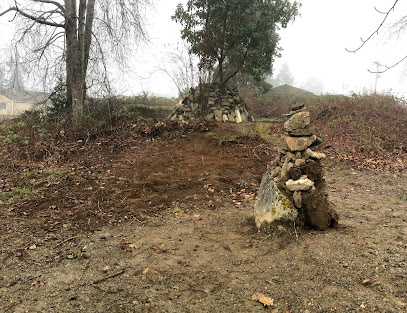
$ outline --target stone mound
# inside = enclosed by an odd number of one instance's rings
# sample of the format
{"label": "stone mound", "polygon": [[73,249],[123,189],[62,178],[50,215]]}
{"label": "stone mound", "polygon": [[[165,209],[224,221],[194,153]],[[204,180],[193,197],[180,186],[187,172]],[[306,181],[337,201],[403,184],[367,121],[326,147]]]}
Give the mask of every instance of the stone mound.
{"label": "stone mound", "polygon": [[263,178],[254,210],[255,221],[258,228],[276,221],[287,222],[297,222],[297,224],[322,230],[337,226],[339,217],[333,205],[328,199],[326,191],[326,182],[324,178],[324,171],[321,161],[326,158],[324,153],[313,151],[314,147],[322,143],[321,138],[317,137],[310,126],[310,116],[302,104],[292,108],[287,120],[284,125],[284,129],[287,134],[285,138],[286,147],[280,151],[270,168]]}
{"label": "stone mound", "polygon": [[203,119],[237,123],[255,121],[244,101],[240,96],[237,88],[233,88],[227,89],[225,95],[221,93],[219,85],[215,84],[200,86],[195,89],[191,89],[190,93],[182,98],[179,104],[171,114],[169,118],[172,120],[184,120]]}

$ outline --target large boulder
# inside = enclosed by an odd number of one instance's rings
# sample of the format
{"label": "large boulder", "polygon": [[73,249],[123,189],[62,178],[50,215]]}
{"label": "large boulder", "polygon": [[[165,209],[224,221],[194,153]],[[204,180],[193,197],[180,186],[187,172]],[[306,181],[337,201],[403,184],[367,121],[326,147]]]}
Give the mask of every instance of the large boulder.
{"label": "large boulder", "polygon": [[254,214],[256,226],[259,228],[264,225],[270,224],[276,221],[287,222],[292,222],[296,220],[298,213],[292,202],[279,189],[268,170],[263,177],[260,187],[258,197],[254,207]]}

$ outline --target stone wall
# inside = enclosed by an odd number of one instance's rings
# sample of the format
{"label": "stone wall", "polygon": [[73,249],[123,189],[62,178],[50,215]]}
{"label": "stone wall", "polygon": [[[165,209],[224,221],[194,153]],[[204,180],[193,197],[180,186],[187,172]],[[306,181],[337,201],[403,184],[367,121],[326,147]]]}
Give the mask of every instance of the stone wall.
{"label": "stone wall", "polygon": [[219,85],[215,84],[211,84],[192,89],[190,93],[182,98],[179,105],[174,110],[169,117],[172,121],[176,119],[183,120],[190,120],[200,118],[225,122],[229,121],[238,123],[250,121],[255,121],[244,101],[236,88],[226,89],[226,95],[224,95],[220,92]]}
{"label": "stone wall", "polygon": [[264,175],[255,206],[255,214],[256,225],[260,227],[278,220],[283,222],[287,221],[322,230],[332,227],[336,227],[338,222],[338,215],[332,204],[328,199],[328,195],[326,191],[326,182],[324,178],[324,171],[321,161],[325,158],[325,154],[314,150],[322,143],[321,138],[317,137],[310,125],[310,116],[302,104],[292,108],[287,120],[284,125],[286,146],[280,151],[267,173]]}

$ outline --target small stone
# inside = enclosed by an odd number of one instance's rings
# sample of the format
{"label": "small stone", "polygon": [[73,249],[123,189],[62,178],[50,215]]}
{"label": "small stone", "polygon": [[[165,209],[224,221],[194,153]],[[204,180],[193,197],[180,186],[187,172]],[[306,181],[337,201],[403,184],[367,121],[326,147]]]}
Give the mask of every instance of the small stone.
{"label": "small stone", "polygon": [[213,113],[214,113],[214,117],[216,121],[222,121],[222,115],[223,117],[222,110],[214,110]]}
{"label": "small stone", "polygon": [[288,132],[291,132],[298,129],[305,129],[310,123],[310,116],[309,112],[304,111],[306,112],[300,112],[295,114],[288,120],[284,123],[284,130]]}
{"label": "small stone", "polygon": [[305,104],[303,103],[298,103],[294,104],[291,108],[291,111],[295,111],[303,109],[305,106]]}
{"label": "small stone", "polygon": [[313,186],[314,188],[314,182],[309,179],[308,179],[306,175],[305,175],[300,178],[301,179],[295,180],[291,180],[293,179],[288,180],[285,184],[288,190],[293,191],[305,191],[311,189]]}
{"label": "small stone", "polygon": [[287,152],[286,155],[286,157],[290,163],[290,161],[295,161],[296,157],[294,156],[296,155],[291,152]]}
{"label": "small stone", "polygon": [[299,167],[298,167],[294,165],[288,170],[288,173],[291,179],[293,180],[297,180],[302,177],[302,172]]}
{"label": "small stone", "polygon": [[240,123],[242,122],[242,118],[241,115],[240,110],[236,109],[235,112],[236,116],[235,119],[236,123]]}
{"label": "small stone", "polygon": [[362,285],[364,286],[368,286],[372,284],[374,282],[370,279],[366,279],[362,281]]}
{"label": "small stone", "polygon": [[273,178],[278,176],[279,175],[281,171],[281,167],[275,167],[270,173]]}
{"label": "small stone", "polygon": [[297,159],[301,159],[302,157],[302,156],[301,152],[296,152],[295,155],[296,160]]}
{"label": "small stone", "polygon": [[317,138],[317,137],[318,136],[314,135],[313,136],[305,137],[297,137],[285,136],[285,140],[290,151],[294,152],[301,151],[305,150],[313,144]]}
{"label": "small stone", "polygon": [[304,156],[306,159],[311,158],[319,160],[323,160],[327,157],[326,156],[324,153],[320,152],[315,152],[308,148],[304,152]]}
{"label": "small stone", "polygon": [[306,164],[306,160],[300,158],[295,161],[295,166],[300,167],[305,164]]}
{"label": "small stone", "polygon": [[227,115],[225,114],[223,114],[222,118],[223,122],[227,122],[229,120]]}
{"label": "small stone", "polygon": [[314,132],[312,128],[307,127],[303,129],[297,129],[290,131],[289,130],[289,135],[296,137],[306,136],[310,136],[313,135]]}
{"label": "small stone", "polygon": [[295,191],[293,195],[293,200],[295,207],[299,209],[300,208],[302,207],[302,199],[301,192],[299,191]]}
{"label": "small stone", "polygon": [[301,166],[300,167],[301,171],[310,179],[315,182],[323,178],[324,174],[324,170],[320,162],[319,162],[312,160],[308,160],[306,163]]}
{"label": "small stone", "polygon": [[207,120],[213,120],[214,118],[214,114],[213,113],[209,113],[206,117]]}

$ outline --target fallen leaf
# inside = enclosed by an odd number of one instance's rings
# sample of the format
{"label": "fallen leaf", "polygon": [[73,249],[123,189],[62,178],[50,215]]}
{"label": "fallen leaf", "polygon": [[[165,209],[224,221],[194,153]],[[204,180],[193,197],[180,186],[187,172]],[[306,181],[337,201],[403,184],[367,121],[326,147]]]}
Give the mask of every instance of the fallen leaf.
{"label": "fallen leaf", "polygon": [[192,216],[196,219],[194,220],[202,220],[202,219],[199,214],[196,214]]}
{"label": "fallen leaf", "polygon": [[135,244],[129,244],[129,248],[137,248]]}
{"label": "fallen leaf", "polygon": [[103,269],[104,272],[106,272],[110,270],[112,268],[108,265],[106,265]]}
{"label": "fallen leaf", "polygon": [[36,244],[34,244],[30,246],[29,249],[29,250],[33,250],[37,248]]}
{"label": "fallen leaf", "polygon": [[32,284],[32,286],[37,287],[41,285],[41,281],[33,281]]}
{"label": "fallen leaf", "polygon": [[264,294],[259,293],[257,294],[253,294],[252,299],[253,301],[257,301],[261,303],[265,306],[272,307],[270,306],[274,306],[274,300],[271,298],[264,295]]}
{"label": "fallen leaf", "polygon": [[148,271],[149,273],[149,268],[146,268],[142,273],[143,275],[147,275]]}
{"label": "fallen leaf", "polygon": [[406,306],[406,303],[404,303],[400,301],[396,301],[395,304],[399,306]]}

